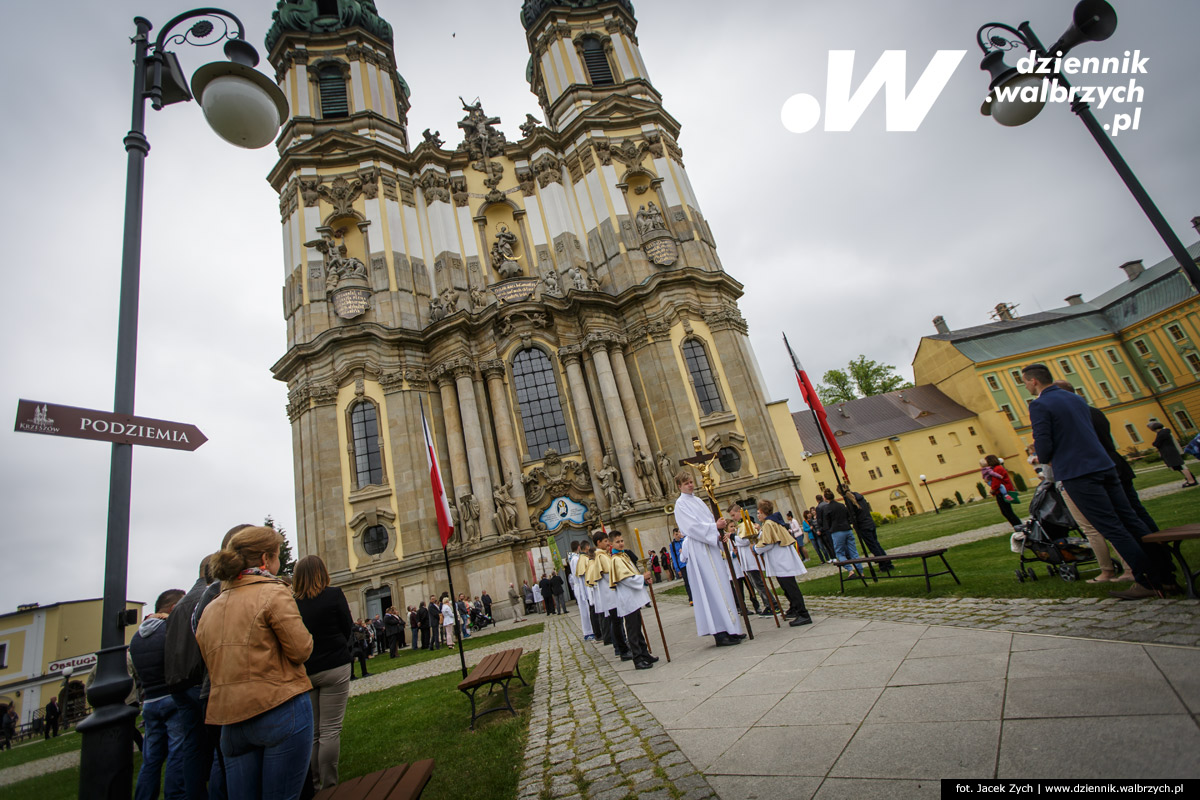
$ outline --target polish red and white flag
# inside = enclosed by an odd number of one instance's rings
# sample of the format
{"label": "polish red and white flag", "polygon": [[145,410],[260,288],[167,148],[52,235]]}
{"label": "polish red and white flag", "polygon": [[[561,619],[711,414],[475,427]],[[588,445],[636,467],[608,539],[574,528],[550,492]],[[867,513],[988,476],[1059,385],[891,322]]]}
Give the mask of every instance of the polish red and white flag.
{"label": "polish red and white flag", "polygon": [[430,478],[434,499],[434,504],[439,534],[444,550],[453,535],[454,527],[452,521],[448,499],[441,478],[440,467],[437,458],[430,426],[425,414],[423,398],[421,404],[421,414]]}

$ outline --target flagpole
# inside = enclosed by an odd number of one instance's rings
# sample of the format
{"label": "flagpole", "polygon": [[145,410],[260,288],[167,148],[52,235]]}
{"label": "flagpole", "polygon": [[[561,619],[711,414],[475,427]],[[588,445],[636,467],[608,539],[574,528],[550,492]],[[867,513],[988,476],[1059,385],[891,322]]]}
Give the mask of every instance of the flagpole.
{"label": "flagpole", "polygon": [[468,671],[465,662],[465,656],[463,646],[463,636],[464,630],[461,625],[458,610],[456,597],[454,590],[447,547],[443,547],[443,552],[447,573],[449,587],[451,606],[455,622],[455,628],[457,632],[457,641],[460,658],[461,672],[463,678],[466,679]]}

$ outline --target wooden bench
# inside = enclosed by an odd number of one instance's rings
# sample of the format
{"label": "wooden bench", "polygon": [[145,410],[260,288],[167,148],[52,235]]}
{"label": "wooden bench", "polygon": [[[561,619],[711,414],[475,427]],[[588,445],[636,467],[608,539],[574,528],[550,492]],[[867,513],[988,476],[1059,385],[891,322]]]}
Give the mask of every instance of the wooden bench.
{"label": "wooden bench", "polygon": [[[865,557],[838,562],[839,588],[844,594],[846,575],[844,567],[851,565],[867,565],[871,570],[870,578],[876,583],[882,578],[886,579],[891,578],[924,577],[927,592],[931,591],[930,578],[948,574],[961,586],[961,583],[945,559],[946,547],[924,551],[914,552],[892,553],[885,556]],[[913,573],[908,575],[893,574],[898,571],[876,573],[872,566],[879,563],[920,558],[922,563],[922,574]],[[940,558],[946,569],[938,572],[929,572],[929,562],[930,558]],[[864,587],[868,585],[862,569],[855,569],[855,577],[863,583]]]}
{"label": "wooden bench", "polygon": [[434,759],[428,759],[410,764],[401,764],[388,769],[355,778],[316,793],[314,800],[417,800],[430,780],[434,765]]}
{"label": "wooden bench", "polygon": [[[515,717],[516,713],[511,703],[508,692],[508,684],[514,676],[521,680],[522,684],[528,685],[519,672],[519,661],[523,652],[523,648],[514,648],[488,655],[478,663],[458,685],[458,689],[469,697],[472,714],[470,729],[474,731],[474,723],[478,718],[495,711],[509,710]],[[476,707],[476,692],[485,685],[489,687],[489,696],[497,684],[503,687],[505,706],[499,706],[478,713]]]}
{"label": "wooden bench", "polygon": [[1165,544],[1178,563],[1183,573],[1186,589],[1186,596],[1191,599],[1197,599],[1196,585],[1197,579],[1200,575],[1200,570],[1192,571],[1182,554],[1181,545],[1183,541],[1200,538],[1200,524],[1192,523],[1161,531],[1142,537],[1141,542],[1146,543],[1160,543]]}

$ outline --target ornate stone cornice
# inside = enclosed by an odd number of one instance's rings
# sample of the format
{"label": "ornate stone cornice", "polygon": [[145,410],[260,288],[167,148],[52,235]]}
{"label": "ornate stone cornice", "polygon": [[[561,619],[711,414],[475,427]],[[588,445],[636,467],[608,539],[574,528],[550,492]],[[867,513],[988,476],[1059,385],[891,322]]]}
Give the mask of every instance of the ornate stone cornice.
{"label": "ornate stone cornice", "polygon": [[502,360],[496,359],[484,361],[479,363],[479,368],[482,374],[486,377],[490,377],[496,375],[503,377],[506,371],[505,363]]}
{"label": "ornate stone cornice", "polygon": [[539,186],[544,189],[551,183],[562,184],[562,160],[551,154],[544,154],[535,161],[532,166],[537,178]]}
{"label": "ornate stone cornice", "polygon": [[286,409],[289,419],[293,421],[310,408],[310,401],[312,407],[335,404],[339,388],[334,383],[318,383],[305,381],[289,391]]}
{"label": "ornate stone cornice", "polygon": [[564,365],[574,362],[580,362],[585,348],[581,343],[576,345],[569,345],[561,347],[557,351],[559,359]]}
{"label": "ornate stone cornice", "polygon": [[422,190],[427,205],[435,201],[451,202],[450,188],[451,182],[449,177],[444,174],[434,170],[429,170],[420,174],[416,179],[416,183]]}
{"label": "ornate stone cornice", "polygon": [[608,331],[594,331],[587,334],[582,342],[582,346],[588,349],[590,352],[595,353],[600,350],[607,350],[615,346],[619,346],[624,344],[624,337],[619,333]]}
{"label": "ornate stone cornice", "polygon": [[733,306],[726,306],[717,310],[703,314],[703,319],[710,329],[714,331],[732,329],[744,334],[748,333],[748,324],[737,308]]}

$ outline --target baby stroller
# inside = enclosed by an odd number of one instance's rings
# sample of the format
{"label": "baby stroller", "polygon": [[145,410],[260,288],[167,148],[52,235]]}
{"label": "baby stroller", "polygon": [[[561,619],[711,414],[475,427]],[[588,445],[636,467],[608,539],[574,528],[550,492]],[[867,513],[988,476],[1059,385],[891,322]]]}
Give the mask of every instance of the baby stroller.
{"label": "baby stroller", "polygon": [[1022,535],[1018,552],[1019,566],[1015,571],[1018,582],[1037,580],[1036,568],[1025,566],[1037,562],[1043,562],[1050,578],[1057,576],[1066,582],[1075,581],[1079,576],[1078,566],[1096,561],[1095,554],[1084,537],[1070,535],[1079,530],[1056,486],[1047,480],[1039,484],[1029,505],[1030,519],[1017,532]]}

